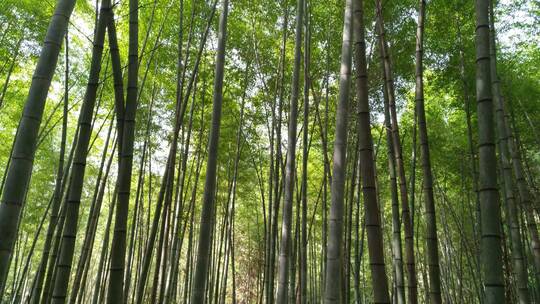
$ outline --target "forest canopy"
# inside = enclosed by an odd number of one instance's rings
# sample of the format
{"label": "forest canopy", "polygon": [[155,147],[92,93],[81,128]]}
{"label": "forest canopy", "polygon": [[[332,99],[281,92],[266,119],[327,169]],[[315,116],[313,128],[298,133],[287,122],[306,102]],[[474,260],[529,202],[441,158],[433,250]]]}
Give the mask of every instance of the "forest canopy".
{"label": "forest canopy", "polygon": [[537,225],[540,218],[540,0],[407,0],[397,1],[375,0],[115,0],[5,0],[0,2],[0,303],[268,303],[413,303],[540,303],[540,239]]}

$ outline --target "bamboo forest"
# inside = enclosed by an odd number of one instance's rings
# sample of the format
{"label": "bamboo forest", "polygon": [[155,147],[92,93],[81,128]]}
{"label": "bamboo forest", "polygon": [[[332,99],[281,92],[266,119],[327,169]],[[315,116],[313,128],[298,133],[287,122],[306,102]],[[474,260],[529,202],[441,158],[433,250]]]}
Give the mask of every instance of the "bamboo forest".
{"label": "bamboo forest", "polygon": [[0,0],[0,303],[101,304],[148,303],[237,304],[373,303],[377,304],[540,303],[540,15],[540,0]]}

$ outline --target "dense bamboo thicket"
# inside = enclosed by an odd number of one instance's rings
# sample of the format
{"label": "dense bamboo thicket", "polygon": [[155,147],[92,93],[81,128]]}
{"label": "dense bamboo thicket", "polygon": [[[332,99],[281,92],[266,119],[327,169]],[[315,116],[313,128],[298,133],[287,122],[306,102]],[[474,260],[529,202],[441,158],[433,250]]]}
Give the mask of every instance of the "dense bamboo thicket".
{"label": "dense bamboo thicket", "polygon": [[201,303],[210,304],[241,303],[381,303],[412,304],[423,303],[540,303],[540,239],[537,224],[540,219],[540,2],[499,0],[329,0],[172,0],[53,0],[0,1],[0,303]]}

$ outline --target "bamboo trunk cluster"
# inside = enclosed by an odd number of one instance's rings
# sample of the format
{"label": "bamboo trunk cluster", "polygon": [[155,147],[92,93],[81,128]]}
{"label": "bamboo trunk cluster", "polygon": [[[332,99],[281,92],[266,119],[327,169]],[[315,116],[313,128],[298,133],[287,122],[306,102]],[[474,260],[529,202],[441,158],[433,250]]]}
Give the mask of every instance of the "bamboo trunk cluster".
{"label": "bamboo trunk cluster", "polygon": [[[519,95],[503,86],[508,68],[505,56],[498,57],[495,0],[476,0],[474,8],[465,6],[453,12],[457,47],[444,54],[449,62],[431,62],[438,56],[438,5],[417,0],[416,36],[397,37],[412,5],[382,1],[345,0],[339,8],[341,30],[328,17],[336,14],[334,6],[307,0],[273,4],[248,3],[263,11],[255,13],[241,1],[215,0],[208,4],[185,0],[165,4],[158,0],[147,4],[132,0],[120,7],[108,0],[96,1],[95,20],[89,63],[69,58],[78,52],[81,33],[67,31],[76,1],[58,0],[36,66],[0,186],[0,301],[8,303],[198,303],[205,304],[246,303],[424,303],[536,303],[540,298],[540,239],[537,229],[536,159],[529,144],[535,136],[533,112],[515,120],[513,98]],[[0,74],[5,80],[0,91],[0,109],[13,109],[11,88],[23,78],[18,63],[30,57],[24,33],[17,35],[0,33],[0,44],[11,40],[12,51],[0,47]],[[452,106],[435,101],[445,94],[465,105],[461,128],[464,147],[442,146],[437,119],[444,115],[431,108],[446,110]],[[50,108],[45,106],[49,91],[55,92],[55,72],[63,44],[65,52],[62,98]],[[52,168],[49,194],[30,182],[32,171]],[[475,81],[471,81],[472,27],[462,16],[475,11]],[[443,80],[459,81],[458,94],[437,91],[454,85],[440,84],[439,64],[447,65]],[[54,150],[55,165],[42,164],[41,148],[49,152],[59,138],[59,154]],[[413,50],[401,45],[404,41],[414,43],[414,71],[402,62]],[[0,32],[19,26],[0,11]],[[86,83],[76,84],[78,67],[87,65]],[[532,128],[523,142],[519,135],[520,123]],[[476,85],[476,114],[471,107],[472,85]],[[442,155],[462,147],[464,156]],[[402,91],[414,87],[414,100]],[[84,91],[80,102],[72,87]],[[294,36],[289,19],[294,14]],[[164,63],[174,54],[174,63]],[[456,134],[452,129],[440,134]],[[77,110],[77,123],[71,120]],[[36,184],[43,184],[41,173]]]}

